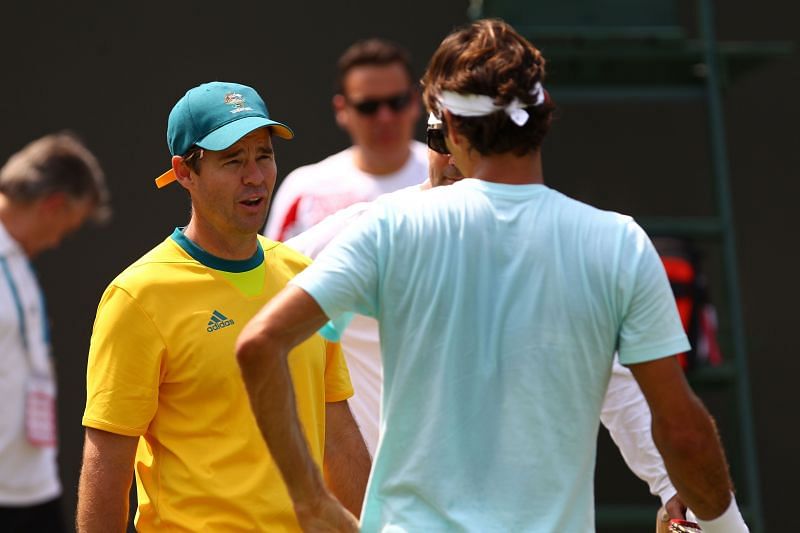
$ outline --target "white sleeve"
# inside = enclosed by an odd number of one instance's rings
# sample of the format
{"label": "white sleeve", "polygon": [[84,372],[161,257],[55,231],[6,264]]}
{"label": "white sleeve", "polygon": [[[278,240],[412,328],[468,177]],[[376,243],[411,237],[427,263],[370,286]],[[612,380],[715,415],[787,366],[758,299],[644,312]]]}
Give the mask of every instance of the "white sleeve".
{"label": "white sleeve", "polygon": [[340,233],[354,221],[358,219],[362,213],[368,209],[371,204],[367,202],[359,202],[330,215],[314,226],[299,234],[287,240],[285,244],[290,247],[313,259]]}
{"label": "white sleeve", "polygon": [[601,411],[601,421],[607,428],[627,465],[635,475],[647,483],[652,494],[660,497],[663,504],[677,493],[672,485],[661,457],[652,439],[651,426],[651,414],[643,394],[630,370],[620,364],[615,353],[611,376]]}

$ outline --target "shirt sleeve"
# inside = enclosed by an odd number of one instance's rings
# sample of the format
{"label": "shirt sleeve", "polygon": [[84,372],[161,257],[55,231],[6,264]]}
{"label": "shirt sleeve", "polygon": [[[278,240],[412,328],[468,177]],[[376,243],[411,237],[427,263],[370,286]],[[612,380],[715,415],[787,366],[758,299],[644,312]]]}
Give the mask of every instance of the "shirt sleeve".
{"label": "shirt sleeve", "polygon": [[354,391],[341,347],[340,343],[326,341],[326,353],[325,386],[325,398],[326,402],[336,402],[345,400],[353,396]]}
{"label": "shirt sleeve", "polygon": [[638,225],[631,221],[626,227],[623,241],[620,251],[620,286],[622,306],[621,313],[622,318],[618,341],[619,361],[625,365],[634,364],[669,356],[686,351],[690,346],[681,322],[673,294],[662,263],[650,239]]}
{"label": "shirt sleeve", "polygon": [[287,240],[285,244],[311,258],[315,259],[323,249],[350,225],[362,215],[370,206],[370,202],[359,202],[330,215],[317,224],[299,234]]}
{"label": "shirt sleeve", "polygon": [[105,292],[99,305],[91,339],[87,370],[87,403],[82,421],[85,426],[127,436],[140,436],[146,431],[157,409],[159,388],[163,360],[166,350],[162,337],[150,318],[125,289],[112,285]]}
{"label": "shirt sleeve", "polygon": [[643,394],[631,372],[620,364],[615,355],[610,381],[601,411],[601,421],[608,430],[612,439],[618,447],[625,462],[633,473],[648,484],[651,493],[659,497],[664,504],[678,491],[672,486],[662,459],[652,439],[650,411]]}

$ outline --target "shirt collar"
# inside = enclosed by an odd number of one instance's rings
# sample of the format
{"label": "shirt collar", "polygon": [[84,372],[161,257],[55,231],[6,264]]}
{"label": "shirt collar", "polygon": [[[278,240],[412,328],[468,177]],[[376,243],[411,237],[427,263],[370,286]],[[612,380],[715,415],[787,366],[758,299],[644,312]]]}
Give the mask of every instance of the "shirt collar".
{"label": "shirt collar", "polygon": [[0,254],[9,255],[15,253],[24,254],[24,251],[21,246],[10,234],[7,230],[4,224],[0,220]]}

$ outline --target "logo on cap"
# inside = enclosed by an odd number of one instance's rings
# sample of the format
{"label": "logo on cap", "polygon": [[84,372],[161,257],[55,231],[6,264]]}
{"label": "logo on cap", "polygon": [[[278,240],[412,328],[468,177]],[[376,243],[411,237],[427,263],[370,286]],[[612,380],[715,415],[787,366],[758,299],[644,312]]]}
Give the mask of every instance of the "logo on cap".
{"label": "logo on cap", "polygon": [[225,95],[224,99],[224,103],[235,106],[230,111],[230,113],[237,113],[245,111],[252,111],[252,108],[248,106],[245,108],[245,100],[243,96],[238,93],[232,92]]}

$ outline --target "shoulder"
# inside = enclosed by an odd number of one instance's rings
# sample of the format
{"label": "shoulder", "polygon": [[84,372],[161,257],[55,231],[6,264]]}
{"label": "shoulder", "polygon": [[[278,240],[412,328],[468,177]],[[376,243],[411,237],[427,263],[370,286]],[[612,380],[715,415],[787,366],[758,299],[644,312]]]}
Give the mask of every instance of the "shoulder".
{"label": "shoulder", "polygon": [[265,254],[265,258],[268,268],[284,270],[291,274],[295,274],[305,269],[312,261],[310,258],[293,248],[283,243],[272,240],[262,236],[258,236]]}
{"label": "shoulder", "polygon": [[614,211],[600,208],[570,197],[558,191],[548,188],[547,195],[547,202],[552,206],[554,210],[562,216],[564,220],[570,220],[581,226],[598,230],[624,232],[636,231],[637,225],[631,216]]}
{"label": "shoulder", "polygon": [[167,238],[134,262],[124,270],[111,282],[109,286],[116,286],[123,289],[132,294],[148,286],[165,286],[175,281],[175,273],[185,270],[186,265],[199,265],[196,261],[190,257],[173,241],[171,237]]}
{"label": "shoulder", "polygon": [[298,167],[291,171],[284,179],[280,188],[301,188],[313,183],[315,187],[318,186],[318,179],[329,175],[333,172],[348,166],[352,166],[352,148],[351,147],[331,155],[317,162]]}

